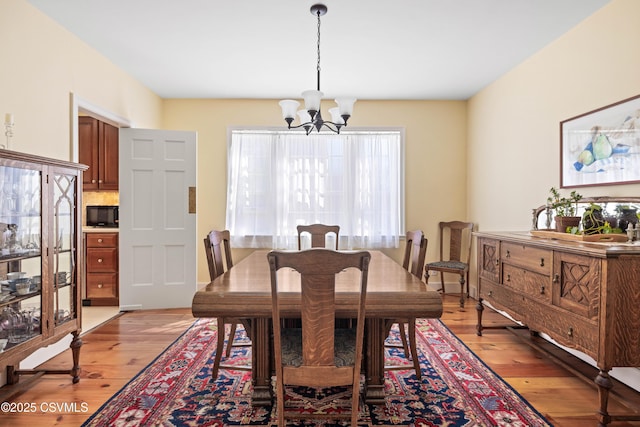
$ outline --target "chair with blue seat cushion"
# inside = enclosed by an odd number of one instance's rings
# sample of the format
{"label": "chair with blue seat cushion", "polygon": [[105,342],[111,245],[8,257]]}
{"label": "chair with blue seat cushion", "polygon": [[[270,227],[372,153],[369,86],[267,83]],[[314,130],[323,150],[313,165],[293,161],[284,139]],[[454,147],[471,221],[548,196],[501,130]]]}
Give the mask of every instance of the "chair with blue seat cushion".
{"label": "chair with blue seat cushion", "polygon": [[[296,420],[307,415],[317,419],[318,414],[293,413],[285,405],[286,386],[303,386],[324,389],[337,386],[351,386],[351,413],[323,414],[323,418],[350,418],[352,427],[357,425],[360,390],[360,381],[364,334],[366,290],[370,255],[367,251],[351,252],[342,252],[321,248],[316,248],[294,252],[271,251],[268,255],[271,282],[273,331],[278,426],[285,426],[285,418],[292,415]],[[360,273],[352,279],[358,282],[357,287],[358,306],[354,328],[336,328],[336,275],[343,274],[349,278],[354,267]],[[280,311],[280,298],[291,298],[292,281],[282,280],[282,289],[278,272],[283,269],[292,269],[299,272],[301,328],[281,328],[281,320],[288,314]]]}
{"label": "chair with blue seat cushion", "polygon": [[[386,336],[388,336],[393,324],[397,324],[401,341],[401,345],[397,345],[389,342],[385,343],[385,347],[398,347],[403,348],[405,359],[411,359],[417,380],[421,379],[421,370],[417,353],[416,336],[415,331],[416,319],[412,317],[408,318],[401,318],[385,319]],[[406,243],[403,261],[403,268],[421,280],[422,271],[424,266],[428,241],[424,236],[422,230],[407,231],[405,241]],[[402,370],[407,369],[407,364],[389,364],[385,363],[385,370]]]}
{"label": "chair with blue seat cushion", "polygon": [[303,235],[309,234],[311,241],[311,248],[325,248],[326,246],[328,235],[333,234],[335,235],[335,250],[338,250],[338,245],[340,226],[336,225],[314,224],[309,225],[297,225],[298,239],[298,250],[301,250],[303,245],[302,240]]}
{"label": "chair with blue seat cushion", "polygon": [[[212,230],[204,239],[204,244],[211,282],[233,266],[233,262],[230,245],[230,233],[227,229],[222,231]],[[226,369],[245,370],[251,370],[251,365],[221,365],[226,335],[227,325],[231,328],[227,339],[226,358],[231,356],[232,347],[249,347],[250,343],[242,342],[238,343],[234,342],[237,326],[239,323],[245,328],[245,332],[250,336],[250,319],[228,318],[218,317],[217,322],[218,330],[217,347],[212,370],[212,378],[216,379],[220,368]]]}
{"label": "chair with blue seat cushion", "polygon": [[425,267],[425,280],[428,284],[430,271],[440,272],[441,282],[441,291],[445,294],[445,288],[444,273],[453,273],[459,275],[460,291],[460,307],[464,307],[465,300],[464,296],[465,284],[466,282],[466,296],[469,297],[469,262],[471,250],[472,233],[474,225],[472,222],[455,221],[439,222],[440,259],[439,261],[427,263]]}

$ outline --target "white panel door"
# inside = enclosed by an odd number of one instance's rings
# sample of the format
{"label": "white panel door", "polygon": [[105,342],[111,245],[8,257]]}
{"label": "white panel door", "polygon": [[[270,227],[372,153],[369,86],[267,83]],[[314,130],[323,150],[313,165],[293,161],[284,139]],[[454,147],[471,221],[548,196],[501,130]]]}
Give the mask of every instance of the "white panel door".
{"label": "white panel door", "polygon": [[193,296],[197,288],[196,243],[196,214],[189,212],[189,189],[196,186],[196,166],[197,136],[195,132],[151,130],[127,128],[121,128],[119,152],[119,236],[119,256],[120,310],[127,310],[181,307],[190,307]]}

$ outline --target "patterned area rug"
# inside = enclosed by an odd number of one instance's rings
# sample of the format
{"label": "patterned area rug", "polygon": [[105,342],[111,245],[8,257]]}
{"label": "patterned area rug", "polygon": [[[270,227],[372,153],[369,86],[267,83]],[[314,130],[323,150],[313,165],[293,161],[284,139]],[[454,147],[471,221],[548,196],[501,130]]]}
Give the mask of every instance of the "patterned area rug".
{"label": "patterned area rug", "polygon": [[[418,382],[412,369],[385,372],[386,401],[385,405],[360,405],[359,426],[390,426],[397,425],[421,427],[436,426],[550,426],[547,421],[508,385],[482,362],[438,320],[418,319],[417,342],[423,379]],[[202,319],[196,321],[188,330],[87,420],[83,426],[231,426],[239,425],[276,426],[275,407],[251,407],[250,390],[250,372],[221,370],[216,382],[210,378],[217,331],[215,320]],[[301,410],[309,411],[309,405],[313,405],[315,411],[338,412],[349,405],[348,401],[342,402],[327,398],[328,393],[341,390],[317,390],[310,394],[295,389],[288,392],[288,399]],[[339,423],[319,420],[291,422],[287,426],[326,427],[344,425]],[[250,348],[239,347],[232,356],[235,363],[245,364],[251,360]],[[399,350],[391,349],[388,357],[397,359],[400,364],[404,359]],[[390,339],[398,339],[398,330],[393,328]],[[243,331],[239,331],[237,339],[243,339]]]}

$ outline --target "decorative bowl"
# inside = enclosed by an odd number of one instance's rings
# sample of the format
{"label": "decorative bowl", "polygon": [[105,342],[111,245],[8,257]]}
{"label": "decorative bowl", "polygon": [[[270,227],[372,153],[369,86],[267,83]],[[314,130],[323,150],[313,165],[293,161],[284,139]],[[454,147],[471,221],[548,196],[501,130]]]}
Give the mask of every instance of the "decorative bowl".
{"label": "decorative bowl", "polygon": [[26,272],[10,272],[6,274],[8,282],[9,281],[16,280],[16,279],[23,278],[26,276]]}
{"label": "decorative bowl", "polygon": [[8,280],[11,292],[12,291],[17,291],[17,286],[22,284],[26,284],[28,288],[29,286],[30,288],[30,279],[26,277],[21,277],[21,278],[10,280]]}
{"label": "decorative bowl", "polygon": [[16,290],[17,294],[21,295],[25,295],[31,292],[31,283],[27,280],[26,282],[18,283],[16,285]]}

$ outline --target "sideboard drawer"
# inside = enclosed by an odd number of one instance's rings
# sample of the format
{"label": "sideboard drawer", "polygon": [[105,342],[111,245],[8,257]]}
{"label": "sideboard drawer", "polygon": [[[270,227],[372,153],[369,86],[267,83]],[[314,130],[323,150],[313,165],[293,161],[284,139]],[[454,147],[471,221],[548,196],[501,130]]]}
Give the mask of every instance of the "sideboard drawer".
{"label": "sideboard drawer", "polygon": [[551,278],[547,275],[541,274],[507,264],[503,264],[502,279],[503,285],[510,288],[529,295],[537,299],[550,303],[552,299]]}
{"label": "sideboard drawer", "polygon": [[519,266],[525,269],[550,276],[553,266],[553,251],[509,242],[501,242],[500,254],[501,262]]}
{"label": "sideboard drawer", "polygon": [[545,319],[546,329],[541,330],[545,332],[560,344],[574,348],[584,352],[593,357],[597,354],[598,348],[598,334],[597,325],[586,320],[576,316],[560,314],[556,316],[550,316]]}
{"label": "sideboard drawer", "polygon": [[522,316],[521,313],[527,313],[522,309],[527,303],[527,299],[502,285],[480,278],[479,280],[481,293],[480,296],[483,300],[489,303],[493,307],[507,312],[516,320],[524,322],[526,316]]}

